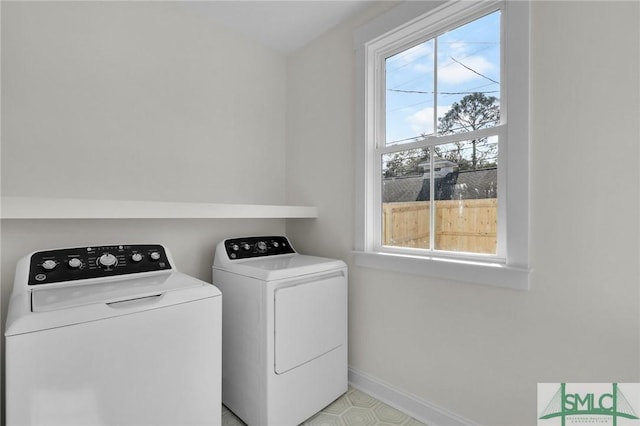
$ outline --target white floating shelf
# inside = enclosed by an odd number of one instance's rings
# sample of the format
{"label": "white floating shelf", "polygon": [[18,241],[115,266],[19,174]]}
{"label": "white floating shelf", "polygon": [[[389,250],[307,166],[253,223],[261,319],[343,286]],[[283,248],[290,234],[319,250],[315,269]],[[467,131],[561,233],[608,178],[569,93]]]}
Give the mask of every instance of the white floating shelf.
{"label": "white floating shelf", "polygon": [[2,197],[1,211],[3,219],[137,219],[148,218],[169,219],[202,218],[317,218],[317,207],[308,206],[264,205],[240,204],[223,204],[180,202],[140,201],[118,200],[101,200],[21,197]]}

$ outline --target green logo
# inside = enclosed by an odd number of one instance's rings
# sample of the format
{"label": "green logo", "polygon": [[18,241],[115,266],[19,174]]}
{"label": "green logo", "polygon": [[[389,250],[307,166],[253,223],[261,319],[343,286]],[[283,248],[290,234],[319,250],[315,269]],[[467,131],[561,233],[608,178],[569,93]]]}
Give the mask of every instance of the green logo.
{"label": "green logo", "polygon": [[572,419],[573,424],[579,423],[588,424],[595,423],[594,416],[609,416],[613,426],[617,426],[618,419],[622,418],[635,420],[639,418],[626,397],[620,390],[617,383],[611,383],[611,391],[599,389],[595,391],[589,388],[589,384],[575,384],[571,392],[567,391],[567,383],[562,383],[538,418],[544,420],[559,417],[561,421],[561,425],[565,426],[567,418],[574,416],[582,416],[581,422],[577,417]]}

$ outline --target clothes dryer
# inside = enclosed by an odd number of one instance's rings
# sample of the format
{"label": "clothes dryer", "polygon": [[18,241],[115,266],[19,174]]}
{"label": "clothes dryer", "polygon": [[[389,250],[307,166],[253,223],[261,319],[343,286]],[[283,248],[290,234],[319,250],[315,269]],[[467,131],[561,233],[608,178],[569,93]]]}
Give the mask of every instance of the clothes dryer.
{"label": "clothes dryer", "polygon": [[178,272],[168,250],[160,245],[111,245],[38,251],[22,258],[17,265],[6,325],[6,425],[221,425],[221,292],[210,284]]}
{"label": "clothes dryer", "polygon": [[303,255],[296,252],[285,236],[249,237],[227,239],[217,245],[213,267],[213,283],[223,292],[223,341],[222,398],[225,405],[250,426],[281,425],[298,425],[335,400],[347,390],[347,268],[344,262],[333,259]]}

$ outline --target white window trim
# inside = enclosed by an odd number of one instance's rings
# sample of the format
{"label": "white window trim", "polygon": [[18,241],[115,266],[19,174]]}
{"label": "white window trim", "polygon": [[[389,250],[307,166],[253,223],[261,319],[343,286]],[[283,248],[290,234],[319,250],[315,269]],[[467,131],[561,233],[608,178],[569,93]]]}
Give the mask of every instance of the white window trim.
{"label": "white window trim", "polygon": [[459,19],[461,12],[467,15],[501,2],[472,2],[455,0],[447,2],[404,2],[356,30],[354,34],[354,45],[356,57],[356,222],[354,258],[356,265],[400,272],[523,290],[529,289],[529,223],[528,218],[529,180],[529,2],[507,1],[503,13],[505,61],[502,65],[503,77],[506,81],[501,96],[511,112],[506,131],[507,144],[500,147],[500,156],[505,159],[505,183],[501,184],[502,192],[499,215],[504,222],[506,253],[501,257],[479,256],[469,259],[454,254],[441,257],[430,253],[424,256],[393,249],[382,252],[376,249],[371,234],[379,231],[378,223],[370,212],[380,205],[379,194],[373,187],[378,184],[379,176],[372,177],[375,152],[367,143],[373,143],[370,130],[375,111],[371,97],[374,92],[373,79],[366,79],[367,68],[373,60],[370,47],[383,36],[393,34],[399,37],[416,32],[413,26],[418,22],[436,22],[440,24]]}

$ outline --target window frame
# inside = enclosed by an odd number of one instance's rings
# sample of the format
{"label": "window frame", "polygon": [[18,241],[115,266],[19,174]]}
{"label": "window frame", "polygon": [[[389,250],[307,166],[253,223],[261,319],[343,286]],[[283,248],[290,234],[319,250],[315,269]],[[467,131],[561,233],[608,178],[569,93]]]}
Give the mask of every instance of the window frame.
{"label": "window frame", "polygon": [[[529,2],[486,1],[476,2],[454,0],[437,4],[429,2],[405,2],[395,7],[357,30],[354,34],[356,57],[356,143],[357,150],[356,185],[356,237],[354,257],[356,265],[517,289],[529,289],[528,238],[529,234],[528,213],[529,91]],[[381,167],[380,156],[384,149],[384,121],[377,114],[384,111],[384,74],[381,65],[387,57],[464,23],[478,18],[497,9],[501,10],[502,41],[501,70],[501,124],[488,130],[499,137],[499,158],[498,185],[499,191],[498,214],[498,252],[494,255],[433,251],[426,252],[398,247],[381,246]],[[461,134],[438,136],[438,144],[447,142],[447,138],[460,139]],[[402,144],[402,150],[425,145],[421,142]]]}

